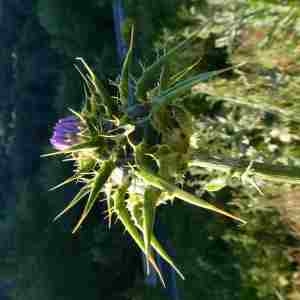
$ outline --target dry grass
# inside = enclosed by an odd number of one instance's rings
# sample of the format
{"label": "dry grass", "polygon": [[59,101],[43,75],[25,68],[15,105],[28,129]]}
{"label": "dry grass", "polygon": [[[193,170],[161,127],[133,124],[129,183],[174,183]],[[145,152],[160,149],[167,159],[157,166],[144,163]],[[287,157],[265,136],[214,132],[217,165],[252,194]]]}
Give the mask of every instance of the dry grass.
{"label": "dry grass", "polygon": [[[299,241],[300,243],[300,189],[294,189],[275,199],[274,202],[275,205],[279,210],[282,216],[283,222],[287,224],[290,228],[292,233]],[[298,255],[299,263],[300,265],[300,249]]]}
{"label": "dry grass", "polygon": [[296,246],[289,249],[289,256],[291,261],[295,263],[296,269],[292,277],[292,291],[289,295],[288,300],[300,300],[300,189],[298,188],[290,191],[279,197],[274,199],[273,203],[279,210],[282,217],[282,221],[287,224],[290,229],[291,233],[296,239]]}

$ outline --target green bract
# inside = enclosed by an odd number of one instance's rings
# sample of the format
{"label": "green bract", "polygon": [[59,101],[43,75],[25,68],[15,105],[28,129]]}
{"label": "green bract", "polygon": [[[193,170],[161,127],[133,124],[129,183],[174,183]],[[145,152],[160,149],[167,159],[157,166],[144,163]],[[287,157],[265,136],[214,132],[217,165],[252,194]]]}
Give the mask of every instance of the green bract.
{"label": "green bract", "polygon": [[[226,212],[182,189],[178,186],[189,166],[213,168],[223,167],[230,174],[248,175],[255,176],[256,170],[260,177],[270,179],[274,170],[277,179],[282,178],[286,181],[291,177],[293,183],[299,182],[299,171],[284,169],[284,174],[280,178],[280,168],[261,165],[216,158],[206,157],[202,164],[193,162],[195,154],[190,145],[190,139],[194,131],[193,118],[181,103],[179,98],[200,82],[206,81],[227,70],[204,73],[181,81],[178,76],[169,76],[167,72],[169,60],[176,51],[181,51],[195,38],[195,34],[178,46],[172,49],[144,70],[141,76],[136,81],[131,75],[130,70],[133,54],[133,33],[129,49],[124,62],[118,86],[118,97],[112,97],[85,62],[80,57],[81,66],[76,66],[83,78],[85,86],[86,102],[81,112],[73,112],[82,124],[78,143],[63,151],[56,152],[48,155],[63,154],[74,160],[76,168],[73,175],[59,186],[75,181],[80,182],[82,186],[78,193],[65,209],[57,216],[55,220],[81,201],[86,202],[82,214],[73,231],[77,231],[97,202],[103,199],[107,201],[107,213],[110,226],[113,214],[120,221],[156,271],[163,284],[163,279],[157,266],[152,252],[155,251],[183,277],[173,261],[160,244],[153,232],[156,210],[160,205],[179,200],[226,216],[244,223],[243,220]],[[218,180],[205,187],[209,191],[215,191],[226,185],[226,180],[222,180],[222,185]],[[131,90],[137,104],[132,107],[127,106]],[[150,133],[158,138],[151,140]],[[186,68],[179,74],[185,74]]]}

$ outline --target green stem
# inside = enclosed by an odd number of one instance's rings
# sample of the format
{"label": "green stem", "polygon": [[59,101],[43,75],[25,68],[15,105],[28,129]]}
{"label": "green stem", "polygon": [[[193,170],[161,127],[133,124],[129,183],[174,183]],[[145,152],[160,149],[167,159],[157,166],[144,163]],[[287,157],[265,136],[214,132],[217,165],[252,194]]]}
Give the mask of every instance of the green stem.
{"label": "green stem", "polygon": [[297,122],[300,122],[300,118],[297,113],[297,111],[288,110],[275,105],[272,105],[269,103],[266,104],[267,101],[260,99],[260,101],[254,101],[251,99],[235,97],[230,97],[219,95],[215,95],[212,93],[210,93],[209,96],[216,97],[221,100],[238,105],[243,106],[249,107],[252,109],[270,113],[277,115],[285,120]]}
{"label": "green stem", "polygon": [[292,167],[281,165],[268,164],[268,163],[253,162],[245,160],[241,160],[228,158],[212,157],[205,153],[201,153],[194,156],[194,160],[190,161],[188,164],[189,167],[200,167],[209,169],[220,170],[225,172],[229,172],[233,171],[238,172],[242,174],[246,171],[249,166],[251,166],[250,172],[257,177],[266,180],[275,182],[295,184],[300,184],[300,167]]}

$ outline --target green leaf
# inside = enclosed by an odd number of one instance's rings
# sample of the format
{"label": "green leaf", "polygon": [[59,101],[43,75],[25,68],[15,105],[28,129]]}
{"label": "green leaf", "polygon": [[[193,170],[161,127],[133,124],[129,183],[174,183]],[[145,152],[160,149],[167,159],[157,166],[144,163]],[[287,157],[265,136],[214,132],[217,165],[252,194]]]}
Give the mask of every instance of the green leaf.
{"label": "green leaf", "polygon": [[70,177],[65,180],[59,184],[49,189],[49,191],[53,191],[65,185],[74,181],[78,180],[80,178],[76,175],[74,175]]}
{"label": "green leaf", "polygon": [[186,93],[194,86],[201,82],[204,82],[209,80],[223,73],[243,65],[244,64],[240,64],[233,67],[227,68],[221,70],[208,72],[200,74],[185,80],[179,82],[172,87],[164,91],[159,95],[158,96],[154,96],[151,100],[152,104],[152,112],[155,112],[159,110],[162,105],[166,105],[169,104],[175,99]]}
{"label": "green leaf", "polygon": [[[89,95],[85,88],[85,98],[89,100],[86,104],[90,105],[89,109],[86,107],[87,112],[90,109],[91,114],[96,114],[100,103],[105,107],[105,109],[108,117],[112,117],[114,111],[116,110],[116,106],[112,98],[103,84],[97,77],[85,61],[80,57],[75,58],[80,61],[84,67],[88,74],[84,74],[77,65],[74,65],[76,69],[79,73],[83,79],[85,84],[84,88],[86,87],[89,92]],[[100,97],[100,101],[98,100]]]}
{"label": "green leaf", "polygon": [[[168,263],[169,263],[172,268],[174,268],[174,269],[183,280],[185,279],[183,274],[182,273],[176,266],[172,259],[163,248],[160,243],[155,236],[152,228],[151,233],[151,245],[154,250]],[[140,217],[138,220],[137,218],[137,225],[140,230],[143,234],[145,237],[144,221],[143,224]],[[158,190],[153,190],[153,196],[156,197],[152,199],[156,202],[161,194]],[[145,249],[145,253],[146,257],[148,257],[146,253],[146,247]],[[148,190],[152,190],[150,189],[148,188]]]}
{"label": "green leaf", "polygon": [[227,185],[226,178],[216,178],[210,181],[205,185],[204,189],[209,192],[215,192],[220,190],[226,186]]}
{"label": "green leaf", "polygon": [[139,79],[136,86],[136,98],[141,101],[145,101],[146,99],[146,95],[147,91],[153,88],[153,87],[157,81],[157,77],[160,73],[162,68],[173,56],[174,55],[185,48],[189,43],[197,37],[198,33],[199,32],[196,32],[192,34],[187,39],[176,46],[169,51],[150,66],[147,68]]}
{"label": "green leaf", "polygon": [[[150,254],[151,238],[152,237],[155,220],[155,216],[156,204],[160,196],[161,192],[158,190],[152,187],[148,187],[145,191],[144,195],[143,208],[143,232],[145,248],[145,254],[147,258]],[[150,269],[149,268],[148,259],[147,261],[147,273],[149,274]]]}
{"label": "green leaf", "polygon": [[125,197],[129,184],[128,182],[125,182],[116,192],[113,196],[114,202],[114,210],[120,220],[129,234],[135,242],[137,245],[145,255],[157,273],[164,287],[165,287],[165,283],[161,273],[151,253],[147,256],[143,239],[137,228],[136,228],[126,207],[125,201]]}
{"label": "green leaf", "polygon": [[183,280],[185,279],[184,275],[182,273],[176,266],[172,259],[163,248],[157,239],[154,235],[152,235],[151,240],[151,244],[152,246],[155,250],[165,261],[171,265],[171,266]]}
{"label": "green leaf", "polygon": [[86,151],[95,150],[102,146],[103,144],[103,138],[99,137],[87,142],[84,142],[76,144],[65,150],[59,151],[41,155],[41,157],[48,157],[60,155],[65,155],[74,153],[79,152]]}
{"label": "green leaf", "polygon": [[90,189],[89,185],[84,185],[86,186],[83,186],[73,199],[66,207],[66,208],[57,215],[53,220],[54,221],[55,221],[59,218],[64,214],[78,203],[89,193],[89,189]]}
{"label": "green leaf", "polygon": [[134,173],[139,177],[145,181],[148,184],[168,193],[171,199],[176,197],[190,204],[209,210],[216,212],[238,221],[242,223],[247,223],[240,218],[233,215],[217,207],[202,199],[197,197],[192,194],[185,191],[179,188],[175,185],[165,180],[159,176],[148,170],[144,169],[139,169]]}
{"label": "green leaf", "polygon": [[106,198],[107,210],[108,226],[109,230],[111,228],[112,218],[113,201],[111,197],[112,191],[112,184],[108,184],[106,187]]}
{"label": "green leaf", "polygon": [[112,172],[115,167],[115,162],[112,160],[108,160],[103,162],[92,183],[90,194],[86,204],[83,212],[72,233],[74,233],[78,230],[82,223],[88,215],[97,200],[100,193],[105,184]]}
{"label": "green leaf", "polygon": [[199,64],[202,59],[203,58],[201,58],[196,61],[196,62],[182,70],[176,74],[171,77],[171,83],[172,85],[175,84],[189,73]]}
{"label": "green leaf", "polygon": [[158,89],[159,93],[163,90],[168,88],[170,79],[170,66],[168,62],[165,62],[162,68],[161,69],[159,83],[159,85]]}
{"label": "green leaf", "polygon": [[119,86],[119,90],[121,102],[126,108],[127,106],[129,94],[129,90],[128,92],[130,82],[129,81],[129,69],[131,65],[132,61],[133,53],[133,41],[134,31],[134,27],[132,27],[131,31],[131,35],[129,47],[128,51],[122,66],[121,75]]}

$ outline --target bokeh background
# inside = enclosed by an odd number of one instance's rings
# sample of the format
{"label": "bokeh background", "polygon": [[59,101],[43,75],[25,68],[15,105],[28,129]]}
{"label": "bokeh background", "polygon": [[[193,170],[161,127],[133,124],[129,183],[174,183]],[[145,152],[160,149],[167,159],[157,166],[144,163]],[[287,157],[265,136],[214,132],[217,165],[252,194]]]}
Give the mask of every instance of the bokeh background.
{"label": "bokeh background", "polygon": [[[0,63],[0,209],[0,299],[27,300],[83,300],[167,299],[160,288],[145,286],[141,255],[119,223],[109,231],[100,208],[95,209],[78,234],[72,235],[71,230],[81,209],[74,210],[56,224],[51,220],[73,196],[77,189],[74,185],[52,193],[48,190],[70,174],[73,165],[54,159],[41,159],[39,155],[51,151],[49,140],[53,125],[57,119],[69,114],[68,107],[80,109],[84,98],[80,76],[73,66],[75,57],[83,57],[113,93],[110,83],[117,78],[120,68],[117,57],[113,25],[111,0],[0,0],[0,30],[1,34]],[[197,73],[224,68],[242,62],[248,62],[239,72],[231,72],[209,83],[196,86],[183,100],[196,121],[195,147],[201,151],[234,157],[300,166],[300,14],[299,1],[193,0],[123,0],[127,14],[123,29],[125,39],[133,22],[136,27],[136,53],[145,66],[155,59],[159,49],[173,45],[185,38],[189,32],[199,30],[199,36],[196,42],[172,61],[171,69],[175,72],[188,63],[199,61],[192,72]],[[300,189],[291,185],[257,182],[265,194],[262,195],[253,187],[234,182],[213,194],[204,188],[212,179],[223,177],[220,172],[192,168],[185,181],[185,188],[247,219],[249,224],[242,227],[219,216],[179,203],[163,209],[159,216],[176,251],[176,262],[184,270],[186,281],[177,280],[181,299],[230,300],[267,300],[300,300]]]}

